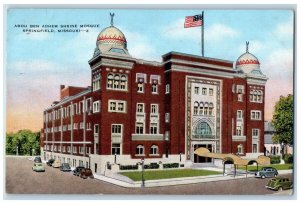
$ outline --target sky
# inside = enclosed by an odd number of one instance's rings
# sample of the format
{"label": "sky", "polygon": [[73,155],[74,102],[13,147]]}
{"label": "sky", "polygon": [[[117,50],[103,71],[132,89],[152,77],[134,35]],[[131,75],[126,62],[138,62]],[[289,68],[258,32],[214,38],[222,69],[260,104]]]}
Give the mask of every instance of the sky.
{"label": "sky", "polygon": [[[21,129],[30,129],[37,132],[42,128],[43,110],[50,106],[52,102],[59,99],[59,88],[60,84],[85,87],[90,85],[90,68],[87,61],[92,57],[96,44],[96,39],[101,30],[110,25],[110,12],[115,12],[114,23],[126,36],[128,45],[128,51],[133,57],[148,60],[161,61],[161,56],[171,51],[175,51],[195,55],[201,55],[201,27],[184,29],[183,25],[185,16],[200,14],[202,9],[192,10],[162,10],[106,9],[10,9],[7,14],[5,71],[6,77],[6,132],[17,131]],[[262,71],[269,79],[266,86],[265,120],[271,120],[275,103],[281,95],[293,94],[293,62],[294,36],[293,32],[294,16],[292,10],[204,10],[205,31],[205,56],[227,60],[234,61],[245,52],[245,42],[250,41],[249,51],[259,59]],[[35,33],[23,32],[19,25],[34,25],[89,25],[96,25],[96,27],[81,29],[89,31],[65,33],[56,32],[52,33],[43,32]]]}

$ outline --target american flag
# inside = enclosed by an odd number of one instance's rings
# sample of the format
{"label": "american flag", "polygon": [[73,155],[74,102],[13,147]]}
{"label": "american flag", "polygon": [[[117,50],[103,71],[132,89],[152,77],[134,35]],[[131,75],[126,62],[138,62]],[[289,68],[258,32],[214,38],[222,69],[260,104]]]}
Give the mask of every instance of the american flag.
{"label": "american flag", "polygon": [[184,28],[194,27],[201,26],[202,26],[203,22],[203,18],[202,15],[197,15],[193,16],[187,16],[185,19]]}

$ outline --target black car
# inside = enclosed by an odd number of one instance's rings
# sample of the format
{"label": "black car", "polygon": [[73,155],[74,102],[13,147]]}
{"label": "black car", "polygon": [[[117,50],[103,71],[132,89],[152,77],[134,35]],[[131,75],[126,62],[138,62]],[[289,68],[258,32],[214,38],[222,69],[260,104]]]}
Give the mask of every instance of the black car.
{"label": "black car", "polygon": [[47,162],[48,167],[49,166],[53,166],[51,165],[53,164],[55,160],[53,159],[49,159]]}
{"label": "black car", "polygon": [[82,166],[79,166],[77,167],[73,170],[73,175],[79,176],[82,169],[86,168]]}
{"label": "black car", "polygon": [[60,167],[60,170],[63,171],[71,171],[71,168],[69,164],[67,163],[62,163]]}
{"label": "black car", "polygon": [[41,157],[35,157],[34,162],[37,163],[42,163]]}
{"label": "black car", "polygon": [[275,168],[271,167],[263,167],[262,170],[255,173],[255,177],[265,179],[263,178],[270,177],[274,177],[278,176],[278,172]]}

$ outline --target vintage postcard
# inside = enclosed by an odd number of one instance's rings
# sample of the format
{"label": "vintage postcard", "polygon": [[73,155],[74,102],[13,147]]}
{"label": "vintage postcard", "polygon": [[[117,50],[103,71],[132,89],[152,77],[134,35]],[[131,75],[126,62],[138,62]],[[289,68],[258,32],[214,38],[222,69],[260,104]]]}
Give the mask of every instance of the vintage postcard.
{"label": "vintage postcard", "polygon": [[5,34],[6,113],[5,162],[5,193],[8,198],[20,194],[37,195],[41,194],[72,195],[146,195],[150,196],[177,195],[243,195],[284,196],[288,199],[294,195],[295,176],[294,167],[294,122],[293,83],[295,30],[294,25],[295,9],[222,9],[204,8],[199,5],[192,8],[149,9],[83,8],[24,8],[8,7],[6,11]]}

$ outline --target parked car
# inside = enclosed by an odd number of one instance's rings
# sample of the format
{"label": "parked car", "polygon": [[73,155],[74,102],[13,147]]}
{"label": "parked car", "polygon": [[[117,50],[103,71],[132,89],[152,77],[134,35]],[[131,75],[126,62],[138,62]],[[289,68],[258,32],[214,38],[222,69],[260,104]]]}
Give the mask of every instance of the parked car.
{"label": "parked car", "polygon": [[80,166],[76,167],[73,171],[73,175],[78,176],[80,176],[81,170],[85,168],[86,167]]}
{"label": "parked car", "polygon": [[262,170],[255,173],[255,177],[265,179],[263,178],[270,177],[276,177],[278,175],[278,171],[275,168],[271,167],[263,167]]}
{"label": "parked car", "polygon": [[91,178],[93,179],[94,177],[91,169],[89,168],[83,168],[80,173],[80,177],[84,179]]}
{"label": "parked car", "polygon": [[57,168],[59,168],[61,166],[61,162],[58,160],[56,160],[52,163],[52,167]]}
{"label": "parked car", "polygon": [[60,167],[60,170],[63,171],[71,171],[71,168],[69,164],[67,163],[62,163]]}
{"label": "parked car", "polygon": [[42,163],[41,157],[38,156],[34,158],[34,162],[37,163]]}
{"label": "parked car", "polygon": [[276,190],[280,190],[280,191],[293,188],[293,181],[291,181],[287,178],[274,178],[272,179],[271,179],[265,187],[269,189]]}
{"label": "parked car", "polygon": [[53,164],[55,160],[54,159],[50,159],[46,162],[48,166],[52,166],[52,164]]}
{"label": "parked car", "polygon": [[33,171],[40,172],[45,172],[45,169],[42,163],[38,162],[39,163],[34,163],[34,164],[32,168]]}

